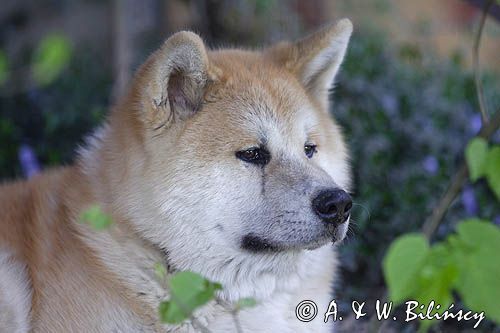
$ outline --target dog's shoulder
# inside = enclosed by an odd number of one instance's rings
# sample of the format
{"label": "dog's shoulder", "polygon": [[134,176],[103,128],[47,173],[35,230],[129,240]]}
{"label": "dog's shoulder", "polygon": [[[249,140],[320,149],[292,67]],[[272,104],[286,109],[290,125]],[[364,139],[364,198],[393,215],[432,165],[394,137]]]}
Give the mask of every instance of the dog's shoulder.
{"label": "dog's shoulder", "polygon": [[26,253],[22,247],[26,245],[25,239],[32,237],[39,239],[45,235],[42,232],[45,226],[54,225],[54,222],[60,220],[57,215],[62,213],[61,206],[67,189],[77,186],[71,179],[75,175],[74,168],[68,167],[62,167],[53,169],[35,176],[29,180],[22,180],[0,184],[0,247],[10,247],[12,251],[17,252]]}

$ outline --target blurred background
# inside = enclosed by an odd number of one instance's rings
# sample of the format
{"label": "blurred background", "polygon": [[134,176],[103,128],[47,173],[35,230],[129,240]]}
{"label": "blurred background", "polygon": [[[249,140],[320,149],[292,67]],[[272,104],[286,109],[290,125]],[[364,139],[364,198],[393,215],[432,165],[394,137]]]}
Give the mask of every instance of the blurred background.
{"label": "blurred background", "polygon": [[[341,248],[342,271],[336,297],[342,309],[349,309],[352,299],[373,301],[384,296],[385,290],[381,261],[391,241],[403,233],[419,230],[448,185],[462,158],[465,145],[480,130],[481,122],[473,76],[473,46],[483,7],[490,1],[470,0],[413,1],[381,0],[122,0],[2,0],[0,15],[0,181],[31,176],[50,166],[71,163],[76,148],[98,123],[103,120],[110,106],[122,94],[134,71],[168,35],[183,28],[199,32],[212,48],[235,45],[251,48],[298,37],[330,21],[345,17],[353,20],[355,31],[332,98],[332,113],[343,126],[351,149],[355,183],[354,196],[356,202],[353,231]],[[492,115],[500,106],[500,6],[493,0],[482,36],[479,61],[486,108]],[[500,207],[484,182],[465,185],[436,232],[436,240],[451,232],[457,220],[478,215],[500,226]],[[473,326],[452,321],[431,329],[437,331],[462,331]],[[345,332],[366,329],[367,321],[345,320],[341,327]],[[412,332],[417,326],[394,323],[387,330]],[[500,331],[492,322],[479,326],[485,332]],[[495,133],[493,142],[500,142],[499,133]]]}

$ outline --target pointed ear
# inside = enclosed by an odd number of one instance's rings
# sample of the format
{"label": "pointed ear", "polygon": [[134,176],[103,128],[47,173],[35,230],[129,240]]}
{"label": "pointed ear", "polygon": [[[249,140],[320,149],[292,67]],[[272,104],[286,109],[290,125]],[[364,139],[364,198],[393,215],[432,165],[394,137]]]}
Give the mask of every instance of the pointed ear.
{"label": "pointed ear", "polygon": [[178,119],[185,119],[197,112],[201,107],[206,85],[209,78],[209,63],[206,49],[201,38],[194,33],[183,31],[173,35],[165,42],[161,48],[152,54],[138,72],[134,84],[135,89],[138,93],[142,117],[147,126],[153,129],[166,127]]}
{"label": "pointed ear", "polygon": [[348,19],[341,19],[337,24],[328,26],[294,43],[281,43],[273,47],[268,51],[273,60],[286,68],[298,77],[299,81],[306,87],[306,89],[322,103],[327,103],[328,91],[333,86],[333,82],[345,55],[348,44],[352,31],[352,22]]}

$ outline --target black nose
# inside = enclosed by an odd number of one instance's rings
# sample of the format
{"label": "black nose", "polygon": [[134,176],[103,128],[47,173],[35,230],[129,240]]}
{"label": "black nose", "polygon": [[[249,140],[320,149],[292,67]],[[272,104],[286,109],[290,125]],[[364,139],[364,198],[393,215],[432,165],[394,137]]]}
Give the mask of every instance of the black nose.
{"label": "black nose", "polygon": [[312,205],[315,212],[323,221],[331,223],[341,223],[345,222],[350,213],[352,206],[352,201],[350,195],[344,191],[339,189],[331,189],[320,192],[313,200]]}

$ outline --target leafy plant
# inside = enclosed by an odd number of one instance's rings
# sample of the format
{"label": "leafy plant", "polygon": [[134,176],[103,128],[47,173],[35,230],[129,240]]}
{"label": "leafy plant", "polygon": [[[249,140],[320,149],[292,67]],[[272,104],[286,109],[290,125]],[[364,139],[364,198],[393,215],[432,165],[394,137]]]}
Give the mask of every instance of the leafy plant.
{"label": "leafy plant", "polygon": [[[443,241],[430,246],[427,240],[423,234],[411,234],[400,237],[390,247],[383,264],[385,276],[389,290],[389,298],[397,304],[409,299],[416,300],[421,304],[429,304],[432,300],[441,305],[441,309],[433,311],[440,313],[447,309],[453,300],[452,290],[456,290],[467,307],[476,312],[485,312],[486,317],[500,323],[500,308],[497,303],[500,296],[500,290],[497,285],[500,280],[500,266],[495,254],[500,253],[500,229],[488,221],[476,219],[469,219],[458,224],[456,233],[449,236]],[[430,322],[425,322],[420,325],[429,326]]]}
{"label": "leafy plant", "polygon": [[469,144],[466,149],[466,158],[470,174],[471,181],[476,182],[480,177],[485,177],[488,182],[489,186],[500,201],[500,146],[494,146],[490,149],[486,140],[482,138],[474,138]]}
{"label": "leafy plant", "polygon": [[[211,331],[199,322],[194,314],[196,310],[213,300],[218,301],[216,298],[216,292],[222,289],[222,284],[213,282],[198,274],[190,271],[180,271],[168,277],[167,270],[163,264],[157,263],[154,268],[157,278],[168,291],[170,295],[168,300],[162,301],[159,306],[159,314],[161,321],[170,324],[179,324],[187,320],[191,320],[196,327],[206,333]],[[255,306],[257,304],[254,298],[242,298],[232,306],[224,303],[220,303],[232,316],[235,323],[236,331],[240,333],[243,332],[238,320],[238,312],[243,309]]]}
{"label": "leafy plant", "polygon": [[102,211],[99,205],[93,205],[82,213],[80,220],[83,224],[84,223],[88,224],[96,230],[104,230],[110,227],[113,222],[111,217]]}
{"label": "leafy plant", "polygon": [[[498,285],[500,278],[500,266],[495,254],[500,253],[500,229],[489,221],[474,218],[458,223],[455,234],[449,235],[442,241],[430,246],[425,235],[416,233],[404,235],[393,242],[386,255],[383,264],[383,269],[389,292],[389,298],[397,304],[408,299],[415,299],[421,304],[429,304],[432,300],[441,305],[441,309],[435,309],[434,313],[443,313],[453,301],[452,291],[456,289],[465,306],[476,312],[484,312],[486,317],[500,324],[500,308],[497,303],[500,298],[500,289]],[[500,146],[488,147],[488,142],[482,138],[475,138],[466,146],[465,155],[471,181],[476,181],[482,177],[486,178],[491,189],[500,201]],[[433,322],[425,321],[420,324],[425,331]],[[420,311],[425,313],[426,309]]]}
{"label": "leafy plant", "polygon": [[188,271],[182,271],[171,276],[168,281],[170,296],[170,300],[164,301],[160,304],[159,310],[161,321],[172,324],[178,324],[192,316],[194,310],[204,305],[213,299],[216,291],[223,288],[219,283],[212,282],[198,274]]}
{"label": "leafy plant", "polygon": [[52,34],[43,38],[34,54],[32,69],[33,78],[38,85],[46,85],[51,83],[59,76],[61,72],[69,63],[72,53],[72,48],[67,38],[62,35],[56,34]]}

